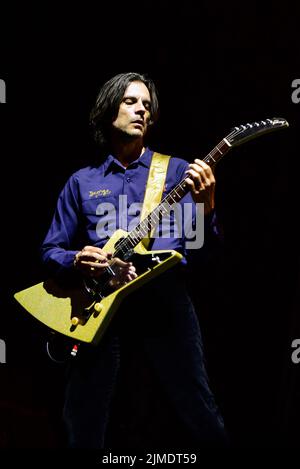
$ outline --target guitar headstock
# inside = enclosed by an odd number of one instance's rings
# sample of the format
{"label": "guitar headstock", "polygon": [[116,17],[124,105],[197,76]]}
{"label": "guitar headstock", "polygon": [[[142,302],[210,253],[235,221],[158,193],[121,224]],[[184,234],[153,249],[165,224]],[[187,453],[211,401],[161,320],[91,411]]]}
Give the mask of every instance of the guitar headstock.
{"label": "guitar headstock", "polygon": [[288,127],[289,125],[286,119],[282,118],[270,118],[272,119],[267,119],[256,122],[249,123],[242,125],[233,128],[231,132],[226,138],[227,142],[233,147],[241,144],[249,140],[273,131]]}

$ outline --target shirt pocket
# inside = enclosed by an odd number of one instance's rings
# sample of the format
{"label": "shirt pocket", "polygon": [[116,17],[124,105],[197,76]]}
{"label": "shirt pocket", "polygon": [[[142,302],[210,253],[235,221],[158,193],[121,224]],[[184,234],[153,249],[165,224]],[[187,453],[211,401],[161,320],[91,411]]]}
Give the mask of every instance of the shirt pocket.
{"label": "shirt pocket", "polygon": [[102,220],[107,220],[107,223],[113,228],[115,225],[115,220],[117,216],[116,203],[115,197],[108,196],[110,197],[100,197],[83,201],[82,206],[83,222],[85,226],[88,231],[96,231],[99,224]]}

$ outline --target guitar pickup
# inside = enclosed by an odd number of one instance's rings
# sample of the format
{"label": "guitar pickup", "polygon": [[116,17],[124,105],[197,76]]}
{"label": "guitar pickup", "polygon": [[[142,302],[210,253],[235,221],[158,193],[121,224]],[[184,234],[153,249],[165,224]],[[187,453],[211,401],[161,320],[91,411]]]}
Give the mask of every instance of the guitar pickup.
{"label": "guitar pickup", "polygon": [[126,253],[122,256],[122,259],[125,261],[129,261],[135,253],[134,249],[128,249]]}

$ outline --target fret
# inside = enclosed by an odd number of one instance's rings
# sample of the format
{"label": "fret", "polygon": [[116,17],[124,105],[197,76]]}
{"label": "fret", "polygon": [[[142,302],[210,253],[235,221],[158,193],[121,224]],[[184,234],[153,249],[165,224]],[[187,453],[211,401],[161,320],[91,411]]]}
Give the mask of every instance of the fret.
{"label": "fret", "polygon": [[[164,215],[168,213],[170,206],[171,208],[170,203],[169,205],[166,201],[161,203],[160,204],[157,208],[158,209],[160,214]],[[166,209],[166,204],[168,205]]]}
{"label": "fret", "polygon": [[209,163],[210,159],[215,163],[218,161],[214,159],[211,153],[210,153],[207,158],[205,162],[208,163]]}
{"label": "fret", "polygon": [[205,162],[210,165],[213,165],[217,163],[221,158],[229,149],[231,146],[225,137],[221,142],[218,143],[215,147],[203,160]]}
{"label": "fret", "polygon": [[172,201],[175,202],[177,201],[175,197],[173,197],[172,192],[169,194],[169,199],[170,197]]}
{"label": "fret", "polygon": [[153,217],[155,216],[156,218],[157,223],[159,220],[159,213],[157,214],[156,212],[158,208],[158,206],[152,213],[152,217]]}

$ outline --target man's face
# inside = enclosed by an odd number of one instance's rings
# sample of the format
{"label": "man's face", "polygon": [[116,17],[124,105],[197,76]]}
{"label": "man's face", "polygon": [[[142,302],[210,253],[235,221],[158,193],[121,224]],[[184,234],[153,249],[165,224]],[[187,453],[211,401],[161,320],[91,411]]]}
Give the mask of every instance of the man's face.
{"label": "man's face", "polygon": [[129,136],[142,138],[146,133],[150,116],[151,98],[148,90],[144,83],[138,81],[134,81],[129,84],[126,90],[119,108],[118,114],[116,118],[113,122],[113,127]]}

